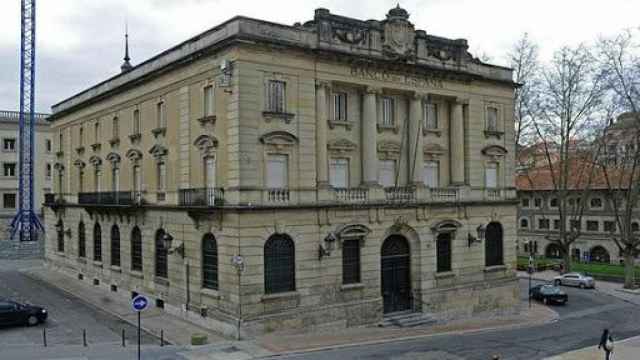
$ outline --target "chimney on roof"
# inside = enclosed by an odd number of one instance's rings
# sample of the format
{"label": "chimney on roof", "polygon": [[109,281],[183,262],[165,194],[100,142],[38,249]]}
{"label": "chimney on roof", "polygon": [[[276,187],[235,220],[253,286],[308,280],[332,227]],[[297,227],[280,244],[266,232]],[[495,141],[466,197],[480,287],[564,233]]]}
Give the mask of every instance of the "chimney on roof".
{"label": "chimney on roof", "polygon": [[128,26],[126,23],[125,28],[125,55],[123,60],[124,60],[123,64],[121,66],[121,72],[124,73],[130,71],[133,67],[130,62],[129,52],[128,37]]}

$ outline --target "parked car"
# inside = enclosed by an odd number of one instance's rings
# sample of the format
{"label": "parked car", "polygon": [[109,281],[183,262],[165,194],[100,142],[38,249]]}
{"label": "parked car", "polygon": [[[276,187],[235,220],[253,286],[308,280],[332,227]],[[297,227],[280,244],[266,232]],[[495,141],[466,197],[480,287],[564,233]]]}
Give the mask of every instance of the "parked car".
{"label": "parked car", "polygon": [[536,300],[541,301],[545,304],[553,303],[562,304],[566,304],[568,300],[568,295],[562,291],[559,287],[549,284],[540,285],[534,286],[531,290],[530,294],[531,298]]}
{"label": "parked car", "polygon": [[560,276],[554,277],[554,284],[558,286],[560,285],[577,286],[581,288],[595,288],[595,281],[593,278],[580,273],[567,273]]}
{"label": "parked car", "polygon": [[26,325],[33,326],[46,321],[48,313],[44,308],[27,304],[22,304],[6,299],[0,299],[0,326],[13,325]]}

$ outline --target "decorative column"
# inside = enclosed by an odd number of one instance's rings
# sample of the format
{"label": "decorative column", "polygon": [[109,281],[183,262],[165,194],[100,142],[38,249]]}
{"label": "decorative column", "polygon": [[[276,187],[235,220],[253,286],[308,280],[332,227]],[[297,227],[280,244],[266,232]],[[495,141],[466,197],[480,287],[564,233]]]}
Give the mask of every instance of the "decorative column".
{"label": "decorative column", "polygon": [[377,125],[378,121],[377,116],[377,95],[380,89],[372,88],[367,88],[364,95],[362,123],[362,138],[361,142],[362,152],[363,176],[363,184],[366,186],[374,186],[378,185],[377,174],[377,167],[378,163],[377,154]]}
{"label": "decorative column", "polygon": [[420,185],[424,184],[423,179],[424,155],[423,152],[423,136],[421,127],[424,117],[424,108],[423,103],[424,95],[417,93],[416,92],[410,101],[409,118],[410,123],[409,138],[409,154],[408,158],[412,176],[410,180],[414,185]]}
{"label": "decorative column", "polygon": [[330,84],[324,81],[317,81],[316,88],[316,157],[317,187],[320,188],[325,188],[329,186],[328,175],[327,137],[327,124],[328,120],[327,101],[327,95]]}
{"label": "decorative column", "polygon": [[464,185],[465,181],[464,170],[464,129],[463,108],[464,100],[457,98],[452,105],[452,114],[450,124],[450,157],[451,179],[451,184],[459,186]]}

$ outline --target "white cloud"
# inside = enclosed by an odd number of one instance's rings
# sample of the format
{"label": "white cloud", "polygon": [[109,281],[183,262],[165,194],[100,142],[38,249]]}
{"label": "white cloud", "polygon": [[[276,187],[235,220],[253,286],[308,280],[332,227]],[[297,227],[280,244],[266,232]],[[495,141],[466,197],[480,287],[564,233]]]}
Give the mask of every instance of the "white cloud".
{"label": "white cloud", "polygon": [[[116,73],[121,63],[124,21],[128,19],[130,30],[133,62],[138,63],[171,46],[237,15],[242,15],[287,24],[311,20],[314,8],[325,7],[337,14],[363,19],[383,19],[388,9],[396,5],[396,0],[345,1],[341,0],[288,1],[279,0],[265,1],[236,0],[232,1],[208,0],[57,0],[37,2],[38,62],[37,104],[40,111],[48,111],[51,105]],[[549,58],[554,49],[562,45],[593,41],[599,35],[616,33],[622,29],[639,26],[640,2],[631,0],[609,0],[605,3],[595,0],[543,0],[533,1],[511,0],[401,0],[401,6],[408,10],[416,27],[439,36],[468,39],[472,52],[489,54],[497,63],[503,63],[504,55],[513,42],[525,31],[541,44],[542,57]],[[0,108],[15,109],[18,103],[18,94],[19,2],[4,0],[0,4],[0,62],[3,67],[0,76]]]}

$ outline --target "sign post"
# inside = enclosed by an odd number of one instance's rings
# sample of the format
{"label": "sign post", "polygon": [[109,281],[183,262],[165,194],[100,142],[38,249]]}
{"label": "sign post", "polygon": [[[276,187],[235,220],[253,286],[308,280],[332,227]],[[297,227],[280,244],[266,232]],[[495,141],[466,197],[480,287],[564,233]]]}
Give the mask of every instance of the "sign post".
{"label": "sign post", "polygon": [[138,360],[140,360],[141,356],[141,312],[148,307],[149,301],[145,296],[141,295],[136,295],[132,300],[132,304],[133,310],[137,312],[138,327],[137,331],[138,349]]}
{"label": "sign post", "polygon": [[531,299],[532,295],[531,292],[532,278],[532,274],[534,270],[534,264],[533,255],[530,255],[529,258],[528,270],[529,276],[529,295],[528,304],[530,308],[531,306]]}

